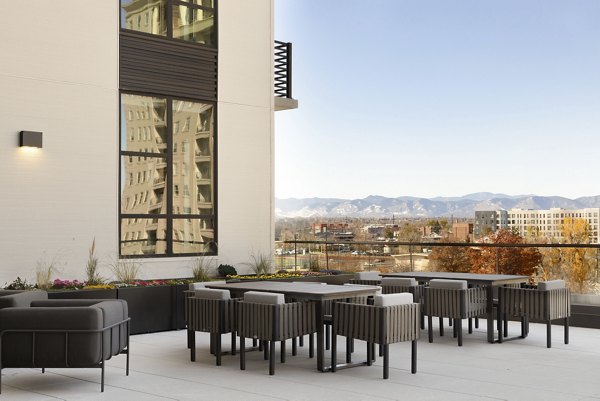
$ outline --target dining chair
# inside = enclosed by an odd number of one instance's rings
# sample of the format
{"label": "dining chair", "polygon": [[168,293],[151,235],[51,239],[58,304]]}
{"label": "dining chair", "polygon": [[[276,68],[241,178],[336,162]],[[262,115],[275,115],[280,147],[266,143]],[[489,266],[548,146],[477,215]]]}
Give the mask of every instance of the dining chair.
{"label": "dining chair", "polygon": [[[206,282],[201,282],[189,283],[188,290],[183,292],[186,299],[194,296],[194,291],[197,290],[206,288],[206,284],[225,284],[227,281],[210,281]],[[191,337],[195,334],[193,330],[187,330],[187,345],[188,349],[191,349],[192,339]],[[188,304],[187,299],[184,305],[184,315],[187,319],[188,314],[187,310]],[[189,325],[186,319],[186,326],[190,326]]]}
{"label": "dining chair", "polygon": [[188,342],[190,350],[190,361],[196,361],[195,332],[197,331],[210,333],[210,351],[216,356],[216,365],[220,367],[222,354],[221,339],[221,335],[227,333],[231,333],[231,354],[235,356],[236,350],[236,299],[231,299],[229,290],[201,288],[195,290],[193,296],[186,298],[186,320],[188,328]]}
{"label": "dining chair", "polygon": [[285,363],[285,341],[306,334],[310,334],[316,332],[316,317],[314,303],[310,302],[293,302],[285,303],[285,294],[254,291],[249,291],[244,293],[243,301],[238,302],[238,321],[237,328],[240,339],[240,369],[245,371],[246,365],[245,338],[257,339],[263,342],[265,355],[269,361],[269,374],[274,376],[275,366],[275,343],[280,341],[281,347],[280,354],[281,362]]}
{"label": "dining chair", "polygon": [[[550,281],[540,281],[536,288],[509,288],[501,287],[499,293],[499,299],[500,315],[505,322],[510,317],[516,317],[521,318],[521,338],[527,337],[529,330],[529,319],[537,319],[546,323],[546,342],[547,348],[551,348],[551,326],[553,320],[563,319],[564,331],[564,343],[569,344],[569,319],[571,312],[570,290],[566,286],[564,280],[554,280]],[[499,337],[498,341],[502,343],[507,334],[507,326],[504,324],[498,326]],[[504,334],[502,329],[504,325]]]}
{"label": "dining chair", "polygon": [[350,279],[349,283],[352,284],[373,285],[377,285],[381,284],[381,277],[378,271],[370,271],[364,272],[355,272],[353,279]]}
{"label": "dining chair", "polygon": [[[381,279],[382,293],[387,294],[408,292],[413,294],[414,302],[423,304],[424,294],[424,285],[419,285],[414,277],[384,277]],[[424,329],[424,320],[423,307],[421,307],[421,329]]]}
{"label": "dining chair", "polygon": [[[334,373],[337,369],[337,335],[341,335],[351,339],[357,339],[367,342],[367,365],[371,367],[374,356],[374,344],[379,344],[383,349],[383,379],[389,379],[389,344],[405,341],[412,341],[411,356],[411,373],[417,373],[417,341],[420,335],[419,321],[420,317],[420,304],[413,302],[413,293],[398,293],[397,294],[375,295],[373,305],[369,305],[343,302],[335,302],[333,312],[332,369]],[[347,362],[349,351],[347,347]]]}
{"label": "dining chair", "polygon": [[436,316],[440,318],[440,327],[439,325],[440,336],[444,336],[443,324],[442,320],[444,317],[452,319],[453,323],[454,336],[458,338],[458,346],[462,346],[462,319],[467,319],[476,317],[486,312],[486,291],[482,288],[476,287],[468,288],[467,280],[437,279],[432,279],[424,291],[424,306],[425,310],[424,314],[428,316],[428,338],[430,343],[433,342],[433,336],[432,317]]}

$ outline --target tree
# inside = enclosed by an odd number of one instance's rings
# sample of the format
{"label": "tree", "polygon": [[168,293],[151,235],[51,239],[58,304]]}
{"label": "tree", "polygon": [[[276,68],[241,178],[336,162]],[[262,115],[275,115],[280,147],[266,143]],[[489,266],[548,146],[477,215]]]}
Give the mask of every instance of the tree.
{"label": "tree", "polygon": [[[480,273],[491,274],[495,273],[533,276],[543,257],[537,248],[512,247],[478,247],[470,249],[469,254],[473,273]],[[506,229],[502,229],[489,237],[490,242],[496,244],[523,244],[525,240],[516,232]]]}
{"label": "tree", "polygon": [[471,261],[468,252],[467,247],[463,246],[435,246],[428,258],[432,264],[433,271],[454,272],[471,272]]}

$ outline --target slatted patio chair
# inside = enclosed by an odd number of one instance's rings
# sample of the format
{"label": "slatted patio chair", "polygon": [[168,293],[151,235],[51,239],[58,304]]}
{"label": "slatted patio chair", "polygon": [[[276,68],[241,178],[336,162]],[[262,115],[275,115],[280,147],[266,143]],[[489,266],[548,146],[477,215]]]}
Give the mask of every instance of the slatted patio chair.
{"label": "slatted patio chair", "polygon": [[425,297],[424,302],[425,314],[428,318],[428,337],[430,343],[433,342],[433,336],[432,317],[436,316],[440,318],[440,336],[444,335],[442,319],[446,317],[453,320],[454,337],[458,337],[458,345],[462,347],[462,319],[478,317],[486,312],[486,291],[482,288],[475,287],[469,288],[466,280],[431,279],[429,283],[429,287],[426,287],[424,293]]}
{"label": "slatted patio chair", "polygon": [[[184,296],[187,298],[195,296],[193,291],[206,288],[206,283],[213,284],[225,284],[227,281],[210,281],[208,282],[200,282],[190,283],[188,291],[184,291]],[[188,303],[187,300],[184,304],[184,315],[186,319],[186,326],[188,327],[187,336],[187,345],[188,349],[191,349],[191,345],[193,340],[191,337],[195,335],[193,330],[189,330],[189,324],[187,320],[188,313],[187,312]]]}
{"label": "slatted patio chair", "polygon": [[373,344],[380,344],[383,348],[383,379],[389,379],[389,344],[405,341],[412,341],[411,364],[411,373],[417,373],[417,341],[420,335],[419,323],[420,317],[420,304],[413,302],[413,295],[409,293],[378,295],[374,296],[374,304],[370,305],[342,302],[335,302],[334,307],[333,320],[332,371],[337,371],[337,334],[348,338],[362,340],[367,342],[367,366],[371,365],[374,358],[373,349]]}
{"label": "slatted patio chair", "polygon": [[[510,316],[521,318],[521,338],[525,338],[529,330],[529,319],[537,319],[545,322],[547,330],[547,348],[551,348],[551,325],[553,320],[563,319],[564,329],[564,343],[569,344],[569,319],[571,312],[570,290],[565,285],[564,280],[541,281],[536,288],[507,288],[501,287],[499,293],[499,298],[500,314],[505,321]],[[501,325],[498,327],[500,343],[507,334],[506,325]],[[502,326],[505,326],[505,333],[502,332]]]}
{"label": "slatted patio chair", "polygon": [[373,285],[381,285],[381,277],[378,271],[368,271],[366,272],[354,272],[354,278],[349,281],[350,284]]}
{"label": "slatted patio chair", "polygon": [[265,355],[268,355],[269,363],[269,374],[273,376],[275,368],[275,342],[281,342],[281,362],[285,363],[285,340],[316,332],[316,316],[314,303],[308,302],[295,302],[285,303],[285,298],[283,294],[254,291],[244,292],[244,300],[238,303],[238,335],[240,339],[240,369],[244,371],[246,366],[245,349],[245,338],[258,339],[264,343]]}
{"label": "slatted patio chair", "polygon": [[236,350],[236,321],[237,299],[230,299],[230,292],[227,290],[200,288],[194,291],[194,296],[186,298],[186,318],[188,329],[188,342],[190,350],[190,357],[191,361],[195,361],[196,356],[195,337],[195,332],[197,331],[210,333],[210,349],[216,358],[216,365],[220,367],[222,354],[221,339],[221,334],[231,333],[231,354],[235,356]]}
{"label": "slatted patio chair", "polygon": [[[423,304],[424,294],[424,285],[419,285],[414,277],[384,277],[381,279],[382,293],[387,294],[408,292],[413,294],[414,302]],[[423,307],[421,307],[421,329],[424,329],[424,320]]]}

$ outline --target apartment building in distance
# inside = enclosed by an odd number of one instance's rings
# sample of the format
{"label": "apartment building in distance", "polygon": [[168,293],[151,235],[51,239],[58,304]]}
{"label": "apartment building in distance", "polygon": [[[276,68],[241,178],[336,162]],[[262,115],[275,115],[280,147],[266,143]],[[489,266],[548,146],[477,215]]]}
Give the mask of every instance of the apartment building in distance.
{"label": "apartment building in distance", "polygon": [[588,208],[571,210],[558,208],[554,208],[547,210],[518,209],[491,211],[475,211],[474,235],[478,238],[502,228],[515,229],[523,236],[527,238],[545,237],[560,241],[562,236],[562,229],[566,218],[579,219],[584,219],[588,224],[590,232],[590,243],[595,244],[600,243],[598,233],[600,208]]}

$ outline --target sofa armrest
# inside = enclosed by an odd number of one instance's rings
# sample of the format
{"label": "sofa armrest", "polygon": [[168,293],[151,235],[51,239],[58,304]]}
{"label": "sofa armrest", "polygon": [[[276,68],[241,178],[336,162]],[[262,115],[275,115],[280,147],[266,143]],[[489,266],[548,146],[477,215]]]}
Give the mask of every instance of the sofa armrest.
{"label": "sofa armrest", "polygon": [[27,291],[19,292],[8,295],[0,296],[0,309],[6,308],[17,307],[29,307],[31,303],[40,300],[47,300],[48,296],[46,291],[32,290],[34,291]]}

